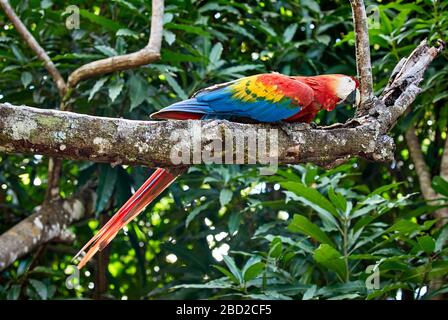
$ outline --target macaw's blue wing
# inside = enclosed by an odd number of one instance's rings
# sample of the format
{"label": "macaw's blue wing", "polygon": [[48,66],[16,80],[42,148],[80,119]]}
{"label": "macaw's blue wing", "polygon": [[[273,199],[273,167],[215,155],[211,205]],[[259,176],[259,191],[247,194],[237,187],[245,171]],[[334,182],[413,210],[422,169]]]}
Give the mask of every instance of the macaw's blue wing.
{"label": "macaw's blue wing", "polygon": [[289,77],[278,74],[261,74],[214,86],[204,89],[198,92],[190,99],[173,104],[151,115],[151,118],[161,119],[199,119],[204,117],[227,118],[232,116],[250,118],[262,122],[274,122],[286,119],[298,113],[304,107],[311,103],[313,96],[313,90],[304,84]]}

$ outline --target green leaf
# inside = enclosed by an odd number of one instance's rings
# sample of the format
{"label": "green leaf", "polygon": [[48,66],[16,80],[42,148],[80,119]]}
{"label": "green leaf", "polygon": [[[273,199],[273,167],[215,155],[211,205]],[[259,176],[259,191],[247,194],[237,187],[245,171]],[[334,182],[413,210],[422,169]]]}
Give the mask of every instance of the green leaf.
{"label": "green leaf", "polygon": [[107,56],[110,57],[118,55],[117,51],[115,49],[108,46],[102,45],[98,45],[94,47],[102,53]]}
{"label": "green leaf", "polygon": [[19,297],[21,289],[21,286],[19,285],[12,285],[7,292],[7,300],[17,300]]}
{"label": "green leaf", "polygon": [[259,260],[262,260],[258,257],[252,257],[252,258],[248,260],[242,270],[243,278],[245,282],[249,281],[256,278],[263,270],[265,268],[265,264]]}
{"label": "green leaf", "polygon": [[380,297],[385,294],[391,291],[397,292],[395,291],[398,289],[409,289],[409,285],[405,283],[397,282],[399,283],[393,283],[385,286],[377,290],[375,290],[372,292],[367,296],[367,300],[371,300]]}
{"label": "green leaf", "polygon": [[204,37],[210,37],[210,35],[207,31],[200,27],[186,24],[172,23],[167,23],[163,26],[167,29],[176,29],[181,30],[184,32],[190,33],[197,34]]}
{"label": "green leaf", "polygon": [[238,15],[239,13],[239,11],[235,8],[230,5],[221,5],[217,3],[213,2],[209,2],[204,5],[205,6],[200,7],[198,11],[201,13],[203,13],[207,11],[214,11],[221,12],[225,11]]}
{"label": "green leaf", "polygon": [[116,81],[109,85],[108,93],[110,98],[113,103],[115,100],[121,92],[123,88],[123,84],[124,85],[122,81]]}
{"label": "green leaf", "polygon": [[109,78],[105,77],[96,81],[96,82],[93,87],[90,91],[89,98],[88,96],[88,101],[91,101],[94,96],[103,86],[108,79]]}
{"label": "green leaf", "polygon": [[192,222],[195,217],[203,211],[207,209],[211,204],[211,202],[208,202],[204,204],[195,208],[191,211],[187,217],[185,224],[185,227],[188,228],[189,224]]}
{"label": "green leaf", "polygon": [[303,296],[302,300],[309,300],[313,298],[314,297],[317,290],[317,286],[316,285],[312,285],[311,287],[306,290]]}
{"label": "green leaf", "polygon": [[442,177],[438,176],[437,176],[433,178],[432,182],[432,186],[435,191],[442,195],[446,197],[448,197],[448,181],[444,180]]}
{"label": "green leaf", "polygon": [[135,74],[133,75],[132,75],[128,83],[129,85],[129,94],[131,102],[130,108],[130,112],[131,111],[141,104],[146,98],[147,97],[146,93],[147,93],[145,88],[146,88],[147,83],[146,82],[141,76]]}
{"label": "green leaf", "polygon": [[116,168],[113,168],[109,165],[101,165],[98,188],[97,189],[97,194],[98,198],[97,199],[96,210],[98,213],[102,212],[105,208],[107,204],[113,193],[117,177],[117,172]]}
{"label": "green leaf", "polygon": [[346,294],[334,296],[331,297],[327,300],[341,300],[345,299],[349,300],[353,300],[360,297],[360,295],[355,293],[353,294]]}
{"label": "green leaf", "polygon": [[252,20],[252,23],[254,27],[255,27],[267,35],[271,37],[277,37],[277,35],[274,29],[267,23],[261,20],[256,20],[258,21]]}
{"label": "green leaf", "polygon": [[220,193],[219,199],[220,201],[221,206],[225,206],[226,205],[231,201],[233,194],[233,193],[231,190],[227,189],[222,189]]}
{"label": "green leaf", "polygon": [[32,79],[32,74],[29,72],[22,72],[21,77],[21,81],[25,89],[27,88],[30,83],[31,83],[33,78]]}
{"label": "green leaf", "polygon": [[234,235],[238,230],[241,223],[242,217],[241,213],[237,212],[232,212],[232,213],[229,218],[228,223],[229,234],[232,235]]}
{"label": "green leaf", "polygon": [[439,235],[437,239],[435,247],[435,251],[439,252],[444,249],[445,244],[448,240],[448,225],[446,225],[442,230]]}
{"label": "green leaf", "polygon": [[213,267],[220,271],[222,273],[230,279],[230,280],[236,284],[240,284],[239,280],[230,272],[226,269],[218,265],[213,265]]}
{"label": "green leaf", "polygon": [[21,260],[17,269],[17,277],[21,277],[24,273],[28,271],[30,263],[30,261],[28,260]]}
{"label": "green leaf", "polygon": [[390,34],[393,32],[393,28],[392,23],[388,16],[386,14],[384,10],[379,10],[380,19],[381,19],[380,25],[381,25],[386,34]]}
{"label": "green leaf", "polygon": [[445,276],[448,272],[448,261],[434,261],[430,266],[426,265],[422,265],[411,269],[403,274],[402,279],[405,281],[411,281],[420,282],[424,279],[429,280],[442,276]]}
{"label": "green leaf", "polygon": [[226,26],[222,26],[225,28],[235,34],[239,34],[248,38],[254,43],[258,44],[260,43],[258,39],[249,31],[251,30],[246,30],[246,29],[234,23],[230,22],[228,22]]}
{"label": "green leaf", "polygon": [[212,49],[209,56],[209,60],[212,65],[214,65],[220,60],[223,50],[223,45],[219,42],[215,44]]}
{"label": "green leaf", "polygon": [[28,273],[33,274],[39,274],[54,275],[58,276],[58,272],[48,267],[40,266],[38,266],[34,268]]}
{"label": "green leaf", "polygon": [[37,280],[31,279],[29,279],[29,281],[32,286],[36,291],[41,299],[43,300],[47,300],[48,296],[48,292],[47,287],[43,282]]}
{"label": "green leaf", "polygon": [[52,58],[53,61],[61,61],[66,60],[70,61],[75,60],[94,60],[102,58],[102,55],[98,54],[93,54],[73,53],[67,53],[65,54],[61,54],[57,55]]}
{"label": "green leaf", "polygon": [[337,210],[328,199],[321,195],[319,191],[313,188],[305,186],[304,184],[296,182],[292,182],[288,181],[289,182],[281,182],[280,185],[284,188],[293,192],[298,196],[306,199],[328,212],[337,217]]}
{"label": "green leaf", "polygon": [[393,232],[395,231],[402,234],[406,234],[414,232],[420,230],[420,226],[417,224],[408,220],[403,219],[398,221],[394,224],[388,229],[387,228],[386,232]]}
{"label": "green leaf", "polygon": [[311,208],[316,211],[323,223],[323,228],[324,226],[326,230],[337,230],[339,225],[338,222],[332,214],[325,210],[323,208],[308,200],[303,197],[299,197],[294,193],[290,191],[284,191],[287,197],[286,200],[286,204],[290,200],[302,202],[305,205]]}
{"label": "green leaf", "polygon": [[26,56],[23,53],[20,48],[15,45],[16,44],[11,44],[11,46],[10,47],[14,55],[21,64],[25,63],[27,60]]}
{"label": "green leaf", "polygon": [[281,238],[277,237],[275,237],[272,241],[270,245],[269,253],[269,257],[275,258],[279,258],[281,256],[283,248],[282,247],[282,243]]}
{"label": "green leaf", "polygon": [[166,73],[164,74],[168,83],[180,99],[184,100],[188,99],[188,95],[185,92],[180,86],[172,75],[168,73]]}
{"label": "green leaf", "polygon": [[321,244],[313,253],[313,257],[316,262],[329,269],[337,273],[343,281],[346,277],[346,271],[345,264],[340,253],[335,249],[329,245],[325,244]]}
{"label": "green leaf", "polygon": [[[378,206],[376,205],[368,205],[366,206],[361,207],[358,209],[353,211],[351,215],[351,217],[352,219],[363,216],[369,213],[374,210],[378,209]],[[368,216],[373,220],[374,217],[372,217]],[[356,226],[355,229],[357,229]]]}
{"label": "green leaf", "polygon": [[434,261],[432,264],[431,269],[429,272],[429,279],[432,279],[445,276],[448,274],[448,261],[444,260],[440,260],[438,261]]}
{"label": "green leaf", "polygon": [[298,26],[298,24],[296,23],[292,23],[294,24],[289,25],[285,30],[283,34],[283,40],[285,43],[289,43],[293,38],[297,30]]}
{"label": "green leaf", "polygon": [[42,9],[48,9],[52,6],[53,2],[50,0],[41,0],[41,4],[40,5]]}
{"label": "green leaf", "polygon": [[169,13],[164,13],[163,19],[163,23],[166,24],[170,23],[174,19],[174,15],[173,14],[168,12]]}
{"label": "green leaf", "polygon": [[123,29],[119,29],[116,33],[116,36],[129,37],[133,37],[134,39],[138,39],[138,33],[136,33],[136,32],[126,28],[121,28]]}
{"label": "green leaf", "polygon": [[448,98],[448,92],[441,92],[437,94],[433,97],[432,102],[435,103],[446,98]]}
{"label": "green leaf", "polygon": [[321,43],[322,43],[327,46],[328,45],[330,44],[332,38],[330,36],[326,35],[319,35],[315,38]]}
{"label": "green leaf", "polygon": [[417,241],[420,247],[425,253],[430,254],[434,252],[436,244],[435,240],[430,236],[429,235],[425,235],[417,238]]}
{"label": "green leaf", "polygon": [[382,186],[378,188],[373,191],[367,196],[368,198],[373,196],[376,195],[380,195],[385,192],[390,191],[388,190],[394,189],[400,185],[404,183],[402,182],[397,182],[399,183],[394,183]]}
{"label": "green leaf", "polygon": [[301,0],[301,6],[302,4],[305,8],[306,7],[315,12],[320,12],[320,7],[318,3],[316,1],[312,0]]}
{"label": "green leaf", "polygon": [[[205,289],[227,289],[232,288],[232,283],[227,280],[228,279],[221,278],[220,279],[216,279],[208,282],[204,284],[184,284],[178,285],[173,287],[173,289],[182,288]],[[233,277],[228,271],[223,268],[219,266],[214,265],[215,268],[222,272],[227,272],[229,275]]]}
{"label": "green leaf", "polygon": [[230,271],[238,281],[239,284],[243,283],[243,279],[241,271],[236,265],[234,259],[229,256],[225,255],[223,255],[223,260],[227,266]]}
{"label": "green leaf", "polygon": [[347,202],[344,197],[340,194],[335,192],[333,189],[334,188],[330,188],[328,194],[331,201],[335,206],[338,209],[343,213],[346,211],[347,207]]}
{"label": "green leaf", "polygon": [[[185,54],[180,53],[178,52],[174,52],[167,49],[164,49],[162,60],[163,63],[170,63],[175,62],[173,63],[184,62],[201,62],[206,61],[204,57]],[[156,68],[156,65],[151,66]]]}
{"label": "green leaf", "polygon": [[175,41],[176,40],[176,36],[173,32],[166,30],[163,31],[163,36],[165,40],[168,44],[168,45],[172,45]]}
{"label": "green leaf", "polygon": [[303,234],[309,236],[315,240],[322,243],[327,244],[333,247],[336,247],[332,241],[318,226],[313,223],[307,218],[301,215],[295,214],[292,221],[288,226],[288,230],[292,232],[302,233]]}
{"label": "green leaf", "polygon": [[243,65],[220,69],[219,74],[222,75],[241,76],[246,72],[252,70],[256,70],[261,68],[262,67],[261,65],[247,64],[248,65]]}
{"label": "green leaf", "polygon": [[83,17],[91,21],[92,22],[101,26],[108,31],[117,32],[118,30],[123,28],[121,25],[114,21],[106,18],[100,15],[97,15],[90,12],[84,9],[81,9],[80,12],[81,17]]}

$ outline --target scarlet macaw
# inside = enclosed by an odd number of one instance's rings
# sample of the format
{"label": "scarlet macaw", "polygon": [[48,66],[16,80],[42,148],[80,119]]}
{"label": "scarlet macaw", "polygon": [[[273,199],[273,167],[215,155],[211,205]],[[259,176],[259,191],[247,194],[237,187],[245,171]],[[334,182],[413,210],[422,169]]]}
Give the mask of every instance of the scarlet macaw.
{"label": "scarlet macaw", "polygon": [[[237,117],[248,118],[261,122],[311,122],[321,109],[331,111],[340,103],[345,101],[358,104],[359,100],[358,82],[353,77],[339,74],[310,76],[288,76],[276,73],[249,76],[233,81],[216,85],[203,89],[196,93],[189,99],[175,103],[151,115],[151,119],[171,119],[178,120]],[[106,247],[121,229],[132,220],[150,203],[174,181],[184,170],[176,171],[158,168],[136,192],[81,250],[75,258],[89,248],[87,253],[77,265],[80,270],[96,253]]]}

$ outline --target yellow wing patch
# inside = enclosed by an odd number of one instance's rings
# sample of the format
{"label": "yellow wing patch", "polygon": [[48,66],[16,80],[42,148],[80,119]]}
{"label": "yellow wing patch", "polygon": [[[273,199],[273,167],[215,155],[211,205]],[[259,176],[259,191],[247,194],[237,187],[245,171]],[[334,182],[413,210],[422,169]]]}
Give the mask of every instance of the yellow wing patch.
{"label": "yellow wing patch", "polygon": [[264,85],[261,81],[257,81],[257,76],[253,76],[244,78],[234,84],[230,87],[233,92],[233,97],[240,100],[247,102],[255,102],[259,99],[263,99],[271,101],[275,103],[279,101],[284,98],[284,94],[278,91],[276,85]]}

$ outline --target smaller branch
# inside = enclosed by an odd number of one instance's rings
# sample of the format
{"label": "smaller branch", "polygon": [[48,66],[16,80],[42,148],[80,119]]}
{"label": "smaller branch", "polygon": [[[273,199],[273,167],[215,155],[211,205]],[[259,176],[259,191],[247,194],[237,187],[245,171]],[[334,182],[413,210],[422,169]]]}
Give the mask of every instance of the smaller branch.
{"label": "smaller branch", "polygon": [[[424,74],[432,61],[444,48],[444,43],[440,42],[437,47],[432,47],[428,46],[427,40],[423,40],[409,56],[408,58],[399,62],[393,71],[389,82],[379,98],[373,98],[374,105],[369,111],[369,115],[377,115],[380,123],[385,124],[389,127],[393,126],[399,118],[413,102],[421,90],[418,86],[424,78]],[[383,107],[386,104],[387,108]]]}
{"label": "smaller branch", "polygon": [[63,78],[54,64],[46,52],[39,44],[33,36],[28,30],[14,11],[7,0],[0,0],[0,4],[6,14],[20,35],[27,44],[36,54],[41,61],[43,61],[45,67],[55,82],[61,97],[64,97],[66,89],[66,84]]}
{"label": "smaller branch", "polygon": [[[419,180],[420,188],[424,199],[427,201],[435,200],[440,198],[440,194],[439,196],[432,187],[432,177],[429,169],[424,158],[418,138],[415,131],[416,131],[415,127],[412,124],[406,132],[406,141],[409,149],[409,153],[414,164],[417,176]],[[435,211],[433,215],[437,220],[437,225],[440,227],[444,225],[447,221],[448,217],[448,208],[442,208]]]}
{"label": "smaller branch", "polygon": [[355,38],[356,62],[357,66],[357,71],[360,83],[360,96],[361,94],[360,105],[357,111],[357,115],[365,115],[370,106],[368,102],[373,98],[373,82],[370,52],[370,47],[366,12],[364,2],[363,0],[350,0],[353,15],[353,19]]}
{"label": "smaller branch", "polygon": [[68,78],[68,87],[73,88],[81,81],[89,78],[108,73],[135,68],[148,64],[157,60],[160,58],[160,53],[151,50],[147,47],[146,47],[138,51],[130,54],[107,58],[86,64],[75,70]]}
{"label": "smaller branch", "polygon": [[164,0],[152,0],[152,10],[151,25],[150,36],[148,44],[149,49],[155,52],[160,53],[162,43],[163,31],[163,27],[164,5]]}
{"label": "smaller branch", "polygon": [[445,142],[444,151],[442,157],[440,172],[440,176],[446,180],[448,181],[448,137],[447,137]]}
{"label": "smaller branch", "polygon": [[45,201],[48,201],[58,196],[59,194],[59,181],[61,173],[62,165],[62,161],[61,159],[57,159],[50,157],[48,160],[48,187],[46,191],[45,197]]}
{"label": "smaller branch", "polygon": [[147,46],[136,52],[124,55],[117,56],[99,60],[85,64],[71,73],[68,79],[68,85],[69,89],[74,88],[80,81],[103,74],[139,67],[150,63],[160,59],[160,54],[163,31],[164,0],[152,0],[152,12],[150,38]]}
{"label": "smaller branch", "polygon": [[425,199],[429,200],[433,200],[437,198],[437,195],[431,186],[431,176],[430,171],[425,161],[418,138],[416,134],[414,125],[411,125],[405,134],[406,140],[409,150],[410,155],[415,167],[416,173],[418,177],[420,185],[420,188]]}
{"label": "smaller branch", "polygon": [[36,212],[7,231],[0,236],[0,271],[4,270],[19,258],[29,253],[41,245],[55,239],[59,240],[68,238],[67,227],[74,222],[86,216],[93,214],[95,206],[96,198],[95,194],[92,190],[85,188],[80,192],[67,200],[57,199],[36,208]]}

